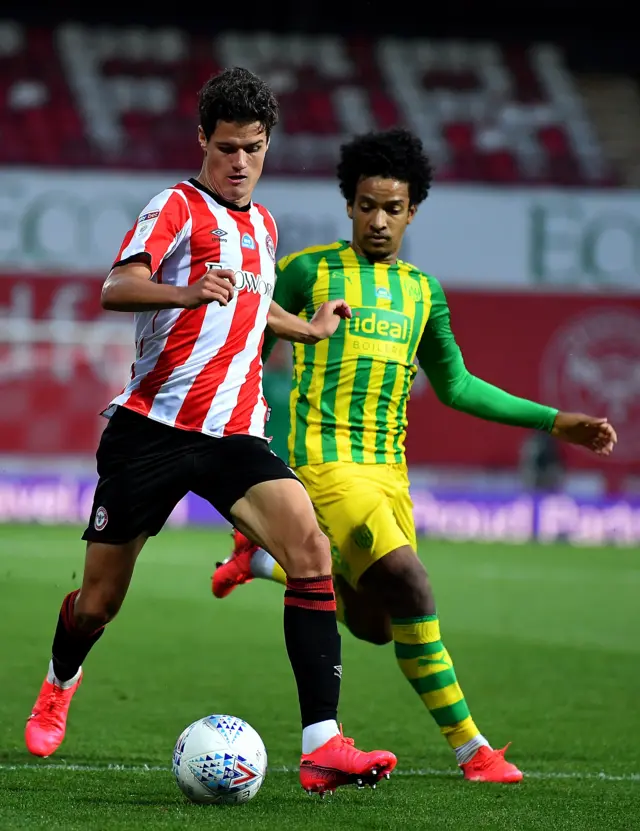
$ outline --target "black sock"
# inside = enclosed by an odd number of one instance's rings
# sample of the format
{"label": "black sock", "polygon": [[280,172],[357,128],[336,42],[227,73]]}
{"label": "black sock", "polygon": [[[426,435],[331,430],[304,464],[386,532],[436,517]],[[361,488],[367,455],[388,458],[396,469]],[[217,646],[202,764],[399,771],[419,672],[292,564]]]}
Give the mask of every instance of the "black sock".
{"label": "black sock", "polygon": [[341,642],[335,614],[336,604],[332,580],[330,575],[305,579],[288,579],[285,595],[284,628],[286,647],[297,685],[303,727],[330,719],[336,720],[342,671],[341,660]]}
{"label": "black sock", "polygon": [[90,650],[104,632],[104,626],[87,635],[78,630],[75,625],[74,612],[75,599],[80,590],[77,590],[68,594],[63,600],[53,641],[52,650],[53,671],[57,679],[62,682],[70,680],[78,671]]}

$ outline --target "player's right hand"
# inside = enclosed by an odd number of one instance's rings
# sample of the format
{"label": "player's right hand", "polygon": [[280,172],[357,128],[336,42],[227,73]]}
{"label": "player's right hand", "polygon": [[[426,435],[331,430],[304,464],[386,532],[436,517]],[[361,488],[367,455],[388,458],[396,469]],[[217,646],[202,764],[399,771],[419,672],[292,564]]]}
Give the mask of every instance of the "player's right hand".
{"label": "player's right hand", "polygon": [[234,298],[235,275],[233,269],[209,268],[204,276],[190,285],[182,288],[181,297],[183,309],[195,309],[213,302],[217,302],[224,307]]}

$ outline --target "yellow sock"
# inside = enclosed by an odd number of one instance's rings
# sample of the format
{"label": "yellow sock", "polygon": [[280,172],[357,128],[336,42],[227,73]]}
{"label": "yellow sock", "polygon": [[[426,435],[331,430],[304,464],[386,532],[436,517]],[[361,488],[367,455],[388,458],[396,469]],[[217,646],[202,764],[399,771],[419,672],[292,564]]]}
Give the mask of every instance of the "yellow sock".
{"label": "yellow sock", "polygon": [[284,585],[286,585],[287,579],[284,569],[280,566],[278,562],[274,560],[273,568],[272,570],[271,579]]}
{"label": "yellow sock", "polygon": [[474,722],[457,680],[451,659],[441,640],[438,616],[426,616],[406,619],[392,619],[392,629],[396,656],[399,666],[430,712],[450,746],[455,750],[476,737],[480,732]]}

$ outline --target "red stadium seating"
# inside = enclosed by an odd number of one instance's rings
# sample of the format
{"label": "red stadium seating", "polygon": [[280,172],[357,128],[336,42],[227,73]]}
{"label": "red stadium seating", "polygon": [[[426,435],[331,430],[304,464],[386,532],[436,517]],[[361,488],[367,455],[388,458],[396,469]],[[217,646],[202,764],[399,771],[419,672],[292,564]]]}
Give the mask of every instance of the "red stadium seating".
{"label": "red stadium seating", "polygon": [[615,185],[583,109],[576,88],[557,51],[549,47],[507,50],[498,45],[385,40],[374,43],[359,39],[272,35],[193,35],[174,29],[152,30],[141,28],[106,29],[67,24],[54,30],[27,29],[12,23],[0,24],[0,165],[32,165],[189,170],[199,163],[199,149],[195,140],[197,91],[209,75],[224,65],[248,65],[272,83],[282,102],[282,123],[275,137],[267,171],[289,175],[324,175],[333,171],[338,143],[348,134],[402,123],[421,134],[441,180],[574,185]]}

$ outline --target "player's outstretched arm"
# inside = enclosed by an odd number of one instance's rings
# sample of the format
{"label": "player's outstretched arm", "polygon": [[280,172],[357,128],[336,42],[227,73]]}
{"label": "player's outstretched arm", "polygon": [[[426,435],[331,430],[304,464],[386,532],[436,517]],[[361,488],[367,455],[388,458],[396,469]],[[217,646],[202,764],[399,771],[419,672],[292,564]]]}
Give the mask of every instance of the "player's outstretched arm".
{"label": "player's outstretched arm", "polygon": [[203,277],[188,286],[175,286],[151,281],[151,266],[141,260],[137,260],[114,267],[102,287],[101,304],[105,310],[124,312],[154,311],[164,309],[192,309],[213,302],[226,306],[233,297],[235,280],[233,271],[226,269],[208,269]]}
{"label": "player's outstretched arm", "polygon": [[333,300],[321,304],[318,308],[312,319],[308,321],[287,312],[275,301],[271,303],[267,322],[270,330],[277,337],[288,341],[309,344],[315,344],[324,339],[331,336],[337,329],[341,320],[351,318],[351,309],[344,300]]}
{"label": "player's outstretched arm", "polygon": [[461,351],[451,330],[449,308],[439,282],[432,280],[432,307],[429,319],[417,351],[417,357],[440,401],[452,408],[486,420],[509,425],[547,431],[562,441],[583,446],[600,455],[610,455],[617,440],[615,431],[605,418],[598,418],[579,413],[567,413],[511,394],[471,374],[466,368]]}

